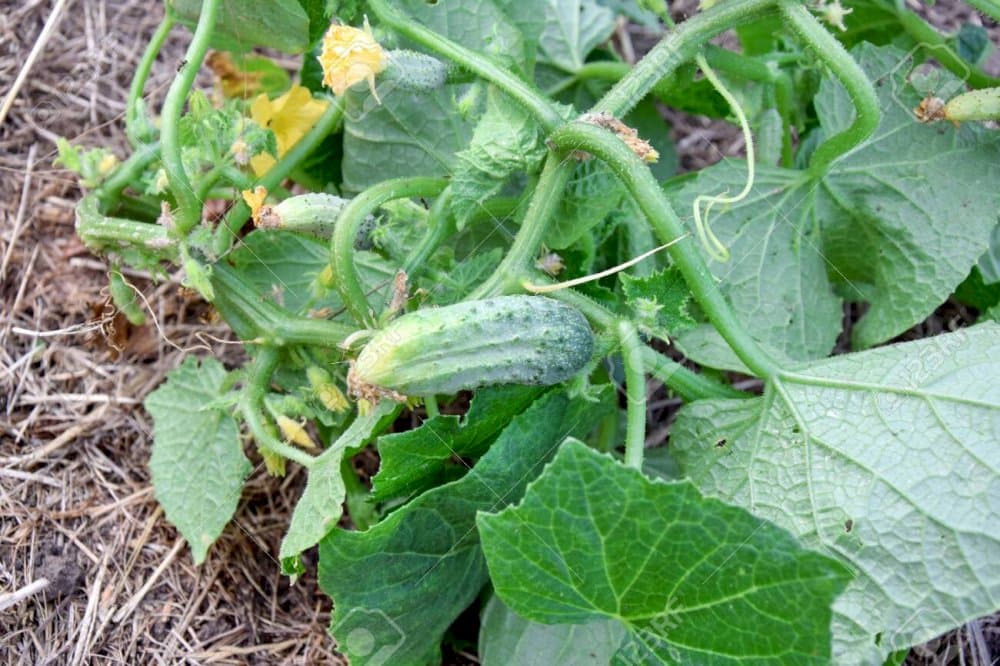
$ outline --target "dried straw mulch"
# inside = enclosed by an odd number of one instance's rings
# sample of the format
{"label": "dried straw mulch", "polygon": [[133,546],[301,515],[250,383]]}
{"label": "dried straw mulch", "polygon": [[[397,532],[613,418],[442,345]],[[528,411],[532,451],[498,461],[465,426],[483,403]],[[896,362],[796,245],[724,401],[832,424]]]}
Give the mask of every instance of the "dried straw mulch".
{"label": "dried straw mulch", "polygon": [[[0,662],[14,664],[162,663],[341,664],[326,633],[330,607],[310,574],[291,587],[274,559],[292,507],[305,481],[301,472],[272,480],[259,465],[250,479],[235,521],[200,568],[194,567],[179,535],[163,520],[148,482],[150,424],[140,401],[186,353],[211,353],[227,361],[238,361],[241,353],[224,327],[209,324],[205,305],[181,290],[176,280],[153,284],[141,274],[127,274],[145,296],[153,324],[133,329],[108,306],[104,263],[87,252],[73,233],[73,204],[80,193],[71,175],[53,166],[55,138],[62,136],[90,146],[109,145],[124,153],[121,119],[132,71],[163,10],[159,3],[136,0],[0,0],[0,94],[8,92],[54,13],[58,19],[0,128],[0,569]],[[743,149],[736,128],[675,114],[670,117],[688,168],[696,168]],[[920,649],[909,664],[976,663],[978,648],[997,641],[996,617],[966,627]],[[180,30],[165,47],[146,91],[155,107],[182,56],[186,38]],[[942,25],[954,17],[947,2],[936,4]]]}

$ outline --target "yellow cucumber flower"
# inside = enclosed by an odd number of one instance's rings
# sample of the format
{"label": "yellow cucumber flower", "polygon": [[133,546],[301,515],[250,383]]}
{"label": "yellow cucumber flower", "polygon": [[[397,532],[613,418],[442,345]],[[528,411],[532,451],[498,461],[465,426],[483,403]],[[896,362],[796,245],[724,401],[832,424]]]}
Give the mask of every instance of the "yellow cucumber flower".
{"label": "yellow cucumber flower", "polygon": [[351,86],[361,81],[367,81],[373,96],[379,101],[374,84],[374,77],[386,68],[389,61],[386,53],[373,37],[370,26],[366,17],[362,29],[335,24],[330,26],[323,39],[321,53],[318,58],[324,74],[323,83],[337,95],[341,95]]}
{"label": "yellow cucumber flower", "polygon": [[271,129],[275,135],[277,146],[277,156],[266,153],[260,153],[250,159],[250,164],[256,175],[260,176],[267,172],[273,165],[311,129],[327,109],[329,102],[313,99],[311,92],[303,86],[293,85],[288,92],[272,100],[265,94],[258,95],[251,104],[250,113],[253,121],[262,127]]}

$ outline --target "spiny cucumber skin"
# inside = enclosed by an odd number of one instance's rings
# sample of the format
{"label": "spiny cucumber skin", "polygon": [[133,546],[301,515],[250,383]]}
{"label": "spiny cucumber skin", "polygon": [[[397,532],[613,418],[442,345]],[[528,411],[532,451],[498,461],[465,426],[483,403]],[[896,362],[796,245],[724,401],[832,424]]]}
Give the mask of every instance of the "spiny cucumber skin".
{"label": "spiny cucumber skin", "polygon": [[327,239],[332,236],[336,221],[350,201],[335,195],[320,193],[308,193],[287,198],[273,207],[273,211],[277,216],[276,223],[264,225],[287,230],[311,233]]}
{"label": "spiny cucumber skin", "polygon": [[498,384],[553,385],[569,379],[587,364],[593,352],[593,334],[584,316],[570,306],[548,298],[536,296],[507,296],[422,310],[402,316],[377,334],[363,349],[354,366],[355,377],[365,383],[412,396],[447,394]]}
{"label": "spiny cucumber skin", "polygon": [[413,92],[431,92],[444,86],[447,81],[449,69],[448,65],[431,56],[422,53],[406,50],[394,50],[389,52],[389,65],[381,75],[382,85],[390,82],[401,89]]}
{"label": "spiny cucumber skin", "polygon": [[1000,87],[995,88],[988,88],[967,92],[949,100],[945,106],[944,114],[947,119],[957,122],[995,120],[1000,119]]}

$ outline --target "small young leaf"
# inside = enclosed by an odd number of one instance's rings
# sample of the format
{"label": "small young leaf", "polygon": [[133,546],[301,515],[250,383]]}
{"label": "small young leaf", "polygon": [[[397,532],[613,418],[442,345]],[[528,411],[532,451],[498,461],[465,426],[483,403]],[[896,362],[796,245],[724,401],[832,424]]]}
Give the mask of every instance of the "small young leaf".
{"label": "small young leaf", "polygon": [[221,397],[227,371],[213,358],[204,358],[199,366],[198,359],[188,356],[179,367],[169,373],[167,381],[147,396],[143,404],[154,420],[154,438],[150,466],[155,494],[170,522],[174,524],[189,543],[195,564],[203,563],[210,546],[218,537],[235,512],[244,480],[251,470],[250,462],[244,455],[236,421],[228,411],[212,404]]}
{"label": "small young leaf", "polygon": [[696,323],[687,310],[692,297],[683,278],[675,268],[669,268],[642,278],[636,278],[624,273],[619,274],[628,307],[637,315],[640,325],[656,336],[665,339],[686,329],[693,327]]}
{"label": "small young leaf", "polygon": [[520,504],[495,514],[479,513],[477,523],[495,591],[514,612],[535,622],[569,624],[616,619],[628,628],[612,663],[703,663],[706,654],[713,654],[713,663],[740,663],[748,653],[763,664],[829,664],[831,604],[852,574],[835,560],[803,548],[789,533],[738,508],[701,496],[691,482],[656,482],[575,440],[564,444],[540,477],[530,486]]}
{"label": "small young leaf", "polygon": [[701,490],[741,506],[791,531],[811,547],[821,548],[849,563],[859,573],[834,604],[834,663],[879,664],[892,651],[921,643],[970,619],[995,611],[1000,579],[1000,540],[995,527],[1000,523],[998,456],[1000,413],[1000,326],[990,323],[923,340],[819,361],[772,379],[759,399],[697,401],[683,408],[671,434],[671,451]]}
{"label": "small young leaf", "polygon": [[319,456],[308,473],[307,485],[295,509],[287,532],[281,543],[280,554],[282,561],[296,557],[303,551],[317,543],[336,526],[342,515],[342,506],[346,496],[345,484],[341,476],[341,463],[347,451],[360,446],[376,431],[383,427],[399,413],[399,406],[390,401],[383,401],[368,414],[357,417],[348,429]]}

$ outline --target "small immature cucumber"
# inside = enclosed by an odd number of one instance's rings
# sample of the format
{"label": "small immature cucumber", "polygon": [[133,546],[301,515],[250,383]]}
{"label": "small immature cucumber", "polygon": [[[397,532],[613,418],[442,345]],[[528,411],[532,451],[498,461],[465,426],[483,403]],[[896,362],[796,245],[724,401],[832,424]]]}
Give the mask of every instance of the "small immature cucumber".
{"label": "small immature cucumber", "polygon": [[955,122],[972,121],[1000,120],[1000,88],[986,88],[967,92],[949,100],[944,107],[944,117]]}
{"label": "small immature cucumber", "polygon": [[348,205],[349,200],[334,195],[322,193],[308,193],[287,198],[276,205],[266,205],[261,208],[255,219],[256,225],[261,228],[304,232],[327,238],[332,235],[335,223],[343,209]]}
{"label": "small immature cucumber", "polygon": [[593,333],[582,314],[570,306],[549,298],[537,296],[506,296],[421,310],[401,316],[376,334],[361,351],[351,371],[352,393],[363,398],[390,395],[394,397],[445,394],[497,384],[552,385],[569,379],[589,362],[594,348]]}

